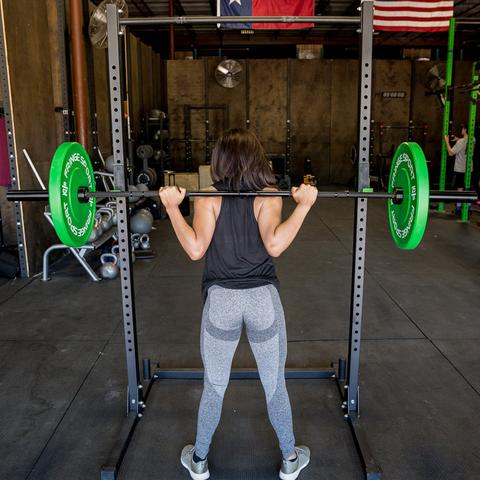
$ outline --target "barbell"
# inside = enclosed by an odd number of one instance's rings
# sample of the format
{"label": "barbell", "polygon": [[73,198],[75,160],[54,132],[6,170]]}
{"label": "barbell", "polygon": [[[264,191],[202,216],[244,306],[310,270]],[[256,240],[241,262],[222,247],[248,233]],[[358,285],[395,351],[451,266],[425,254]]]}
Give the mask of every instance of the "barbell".
{"label": "barbell", "polygon": [[[65,142],[59,146],[53,157],[50,170],[48,191],[40,190],[12,190],[7,192],[6,198],[10,201],[48,201],[55,230],[63,244],[73,247],[81,247],[87,243],[94,225],[96,209],[96,199],[119,197],[134,199],[158,197],[158,190],[140,191],[118,191],[100,192],[96,191],[94,173],[90,159],[84,148],[77,142]],[[384,199],[388,201],[388,215],[392,236],[395,243],[400,249],[415,249],[422,240],[426,226],[430,201],[475,202],[478,198],[476,192],[442,191],[430,191],[426,160],[422,150],[418,144],[406,141],[399,146],[392,161],[388,192],[374,192],[371,188],[361,192],[353,191],[318,191],[318,198],[347,198]],[[215,196],[229,197],[234,196],[250,197],[255,196],[268,197],[272,196],[291,197],[291,191],[259,191],[237,192],[207,191],[191,191],[186,193],[186,197]]]}

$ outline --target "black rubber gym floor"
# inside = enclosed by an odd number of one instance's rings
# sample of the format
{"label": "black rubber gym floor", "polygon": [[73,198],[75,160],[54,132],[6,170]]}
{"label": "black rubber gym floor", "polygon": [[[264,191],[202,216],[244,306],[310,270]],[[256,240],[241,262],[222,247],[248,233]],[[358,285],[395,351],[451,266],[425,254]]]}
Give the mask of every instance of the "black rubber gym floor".
{"label": "black rubber gym floor", "polygon": [[[389,237],[384,205],[370,202],[369,213],[360,396],[362,418],[375,458],[382,465],[387,480],[441,479],[464,480],[480,478],[480,430],[477,419],[480,408],[480,294],[480,228],[459,224],[450,218],[431,217],[424,242],[415,252],[397,251]],[[37,480],[96,479],[123,421],[126,403],[126,377],[118,280],[94,284],[74,262],[64,260],[56,266],[53,280],[46,284],[37,279],[11,282],[0,287],[0,478]],[[289,339],[288,367],[324,367],[346,354],[348,332],[353,202],[329,199],[314,208],[294,245],[276,262],[281,282]],[[195,367],[201,365],[198,343],[201,306],[200,283],[202,264],[190,262],[175,241],[169,222],[161,221],[152,235],[156,259],[135,263],[135,273],[140,357],[148,356],[165,367]],[[120,473],[121,480],[189,479],[179,464],[180,448],[194,439],[197,406],[201,392],[201,382],[169,381],[156,383]],[[268,480],[277,478],[280,455],[266,413],[264,397],[259,381],[232,381],[227,392],[222,420],[210,453],[212,480]],[[312,462],[300,479],[361,480],[362,472],[347,425],[343,420],[336,386],[328,380],[291,380],[288,384],[293,410],[297,441],[312,447]],[[233,365],[240,367],[255,366],[247,343],[241,342]]]}

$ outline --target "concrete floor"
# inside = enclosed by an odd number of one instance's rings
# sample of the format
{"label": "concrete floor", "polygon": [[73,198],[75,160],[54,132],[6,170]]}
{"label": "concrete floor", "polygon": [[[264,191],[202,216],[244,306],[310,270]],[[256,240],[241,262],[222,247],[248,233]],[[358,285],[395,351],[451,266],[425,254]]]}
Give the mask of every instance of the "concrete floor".
{"label": "concrete floor", "polygon": [[[370,202],[369,209],[365,302],[361,373],[361,416],[376,460],[381,464],[387,480],[480,479],[480,430],[476,421],[480,407],[480,323],[477,315],[480,310],[480,228],[456,223],[451,217],[431,216],[423,244],[414,252],[397,251],[390,239],[383,204]],[[114,442],[124,419],[126,378],[118,281],[92,282],[74,262],[61,261],[51,282],[45,284],[38,280],[14,281],[0,286],[0,479],[44,480],[99,478],[99,470]],[[294,245],[276,262],[281,284],[289,338],[288,367],[324,366],[346,354],[348,331],[353,204],[344,200],[326,200],[314,208]],[[200,286],[202,263],[191,263],[175,241],[169,222],[163,220],[152,235],[157,258],[135,263],[135,277],[140,357],[149,356],[164,367],[200,367],[198,340],[201,305]],[[180,448],[194,439],[196,414],[202,383],[171,380],[154,385],[147,409],[123,464],[120,479],[136,480],[189,478],[178,463]],[[280,456],[267,418],[262,389],[257,381],[232,382],[227,392],[223,416],[210,453],[212,479],[275,479]],[[300,479],[362,479],[361,470],[347,426],[341,415],[338,394],[330,381],[289,381],[297,441],[312,446],[312,462]],[[240,343],[234,366],[255,366],[247,343]]]}

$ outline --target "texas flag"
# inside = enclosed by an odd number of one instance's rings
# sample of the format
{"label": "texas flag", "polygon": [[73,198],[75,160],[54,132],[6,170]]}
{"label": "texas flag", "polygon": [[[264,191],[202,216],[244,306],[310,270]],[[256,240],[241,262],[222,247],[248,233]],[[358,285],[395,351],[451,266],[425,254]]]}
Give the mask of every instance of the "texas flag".
{"label": "texas flag", "polygon": [[[314,0],[217,0],[217,14],[221,16],[314,16]],[[313,28],[314,24],[308,23],[227,23],[222,26],[228,28],[251,29],[298,29]]]}

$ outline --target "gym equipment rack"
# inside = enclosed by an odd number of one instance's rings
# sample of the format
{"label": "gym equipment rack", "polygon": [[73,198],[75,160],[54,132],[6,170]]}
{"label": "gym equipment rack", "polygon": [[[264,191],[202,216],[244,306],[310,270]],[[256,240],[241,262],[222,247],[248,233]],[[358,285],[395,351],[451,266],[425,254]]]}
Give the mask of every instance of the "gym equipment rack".
{"label": "gym equipment rack", "polygon": [[[452,85],[453,80],[454,60],[454,48],[456,25],[476,25],[480,24],[480,19],[460,18],[456,19],[452,17],[449,22],[448,42],[446,72],[444,96],[445,100],[443,116],[443,120],[439,185],[439,190],[444,192],[446,183],[447,163],[448,152],[444,139],[445,135],[450,135],[451,121]],[[479,87],[478,82],[479,78],[478,71],[480,67],[480,61],[475,61],[472,68],[471,87],[470,94],[468,128],[467,126],[468,138],[466,151],[465,186],[466,189],[470,188],[471,178],[471,168],[473,160],[474,138],[476,118],[476,111]],[[468,205],[463,205],[461,212],[461,221],[465,223],[468,222]],[[441,201],[438,206],[438,212],[445,212],[445,205]]]}
{"label": "gym equipment rack", "polygon": [[[367,215],[367,198],[355,198],[355,208],[351,306],[348,362],[340,358],[337,367],[295,370],[287,369],[286,379],[302,378],[329,379],[336,382],[343,404],[344,417],[347,421],[367,479],[376,480],[381,478],[382,471],[370,452],[364,431],[359,419],[359,377],[365,257]],[[143,359],[144,380],[148,382],[145,389],[140,381],[135,310],[134,288],[128,219],[128,207],[125,197],[117,199],[118,230],[120,253],[120,271],[128,385],[127,416],[117,441],[101,471],[101,480],[115,480],[120,467],[143,411],[147,397],[155,381],[167,378],[199,380],[203,377],[203,370],[157,370],[152,376],[150,359]],[[115,188],[122,191],[126,190],[124,126],[122,98],[123,69],[120,40],[123,28],[132,25],[244,23],[250,21],[251,17],[186,17],[120,18],[115,4],[107,4],[108,51],[108,72],[110,84],[110,100],[112,131],[112,142],[114,149],[114,176]],[[359,25],[361,34],[359,132],[359,153],[357,191],[362,192],[369,187],[369,154],[372,77],[373,0],[362,0],[360,17],[255,17],[255,21],[266,22],[330,24],[344,24]],[[233,370],[231,379],[259,379],[257,371]]]}

